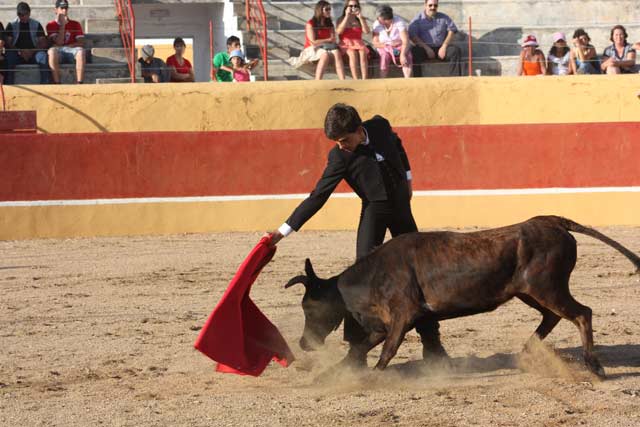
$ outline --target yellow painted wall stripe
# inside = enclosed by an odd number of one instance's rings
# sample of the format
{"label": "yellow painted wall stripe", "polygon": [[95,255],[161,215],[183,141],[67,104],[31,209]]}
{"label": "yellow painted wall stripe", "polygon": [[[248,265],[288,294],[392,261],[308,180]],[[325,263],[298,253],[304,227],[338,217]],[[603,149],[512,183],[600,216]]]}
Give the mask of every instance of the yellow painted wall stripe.
{"label": "yellow painted wall stripe", "polygon": [[8,110],[37,110],[39,131],[52,133],[81,132],[254,130],[322,128],[326,110],[336,102],[347,102],[357,107],[364,119],[381,113],[395,126],[482,124],[566,123],[637,121],[640,117],[640,102],[636,95],[640,87],[637,74],[617,76],[570,76],[531,78],[503,77],[388,79],[361,81],[318,81],[263,82],[241,85],[213,83],[138,85],[10,86],[5,88]]}
{"label": "yellow painted wall stripe", "polygon": [[[59,206],[61,205],[0,207],[0,239],[52,238],[57,237],[162,234],[193,232],[244,231],[267,231],[278,227],[299,203],[297,199],[282,200],[249,200],[182,203],[145,203]],[[471,226],[492,227],[515,223],[537,215],[550,214],[566,216],[579,222],[595,226],[612,225],[640,226],[640,191],[630,192],[486,195],[482,197],[471,195],[455,197],[431,195],[413,197],[412,206],[418,226],[422,228],[465,227]],[[356,198],[331,198],[327,204],[303,229],[326,230],[351,230],[356,229],[361,202]]]}

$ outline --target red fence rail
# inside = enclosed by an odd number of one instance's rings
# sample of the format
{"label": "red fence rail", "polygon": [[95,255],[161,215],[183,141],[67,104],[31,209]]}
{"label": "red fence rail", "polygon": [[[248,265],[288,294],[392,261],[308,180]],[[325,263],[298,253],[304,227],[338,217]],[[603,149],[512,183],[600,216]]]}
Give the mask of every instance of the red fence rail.
{"label": "red fence rail", "polygon": [[128,66],[131,78],[131,83],[135,83],[136,79],[136,59],[135,36],[135,16],[134,14],[131,0],[115,0],[117,15],[119,22],[119,29],[123,45],[127,59]]}
{"label": "red fence rail", "polygon": [[263,77],[265,81],[268,80],[268,66],[267,55],[268,51],[267,40],[267,19],[262,0],[245,0],[245,9],[247,30],[253,32],[260,51],[263,67]]}

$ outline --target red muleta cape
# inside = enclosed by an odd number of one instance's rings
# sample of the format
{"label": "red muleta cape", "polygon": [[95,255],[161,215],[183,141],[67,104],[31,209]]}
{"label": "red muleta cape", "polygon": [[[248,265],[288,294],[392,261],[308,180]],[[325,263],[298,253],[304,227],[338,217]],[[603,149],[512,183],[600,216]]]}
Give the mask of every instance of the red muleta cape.
{"label": "red muleta cape", "polygon": [[239,268],[224,294],[204,325],[194,345],[201,352],[218,363],[216,369],[219,372],[258,376],[262,373],[272,359],[286,367],[293,361],[294,357],[282,335],[252,301],[249,296],[250,289],[262,269],[274,256],[277,248],[269,246],[270,237],[263,237],[250,253]]}

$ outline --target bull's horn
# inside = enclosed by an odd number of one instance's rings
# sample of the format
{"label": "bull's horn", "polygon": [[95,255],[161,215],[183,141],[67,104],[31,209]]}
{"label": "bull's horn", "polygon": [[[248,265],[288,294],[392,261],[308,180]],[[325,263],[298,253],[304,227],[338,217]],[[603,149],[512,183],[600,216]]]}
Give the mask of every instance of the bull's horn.
{"label": "bull's horn", "polygon": [[300,275],[290,279],[284,287],[285,289],[290,287],[295,284],[300,283],[302,283],[306,288],[308,284],[308,280],[307,276],[303,275]]}
{"label": "bull's horn", "polygon": [[311,262],[309,258],[308,257],[305,261],[305,271],[309,279],[313,280],[312,281],[318,278],[313,269]]}

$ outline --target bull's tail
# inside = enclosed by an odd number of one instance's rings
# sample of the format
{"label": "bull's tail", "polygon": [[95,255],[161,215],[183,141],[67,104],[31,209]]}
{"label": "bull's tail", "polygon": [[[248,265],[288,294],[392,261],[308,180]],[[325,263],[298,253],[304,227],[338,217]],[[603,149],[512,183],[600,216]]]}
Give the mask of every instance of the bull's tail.
{"label": "bull's tail", "polygon": [[636,268],[636,273],[640,275],[640,257],[626,247],[614,240],[594,229],[575,222],[567,218],[556,216],[551,216],[550,218],[555,223],[568,231],[574,232],[587,235],[601,241],[617,250],[630,260]]}

